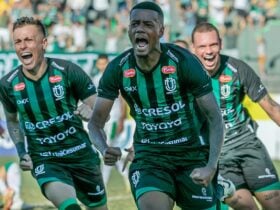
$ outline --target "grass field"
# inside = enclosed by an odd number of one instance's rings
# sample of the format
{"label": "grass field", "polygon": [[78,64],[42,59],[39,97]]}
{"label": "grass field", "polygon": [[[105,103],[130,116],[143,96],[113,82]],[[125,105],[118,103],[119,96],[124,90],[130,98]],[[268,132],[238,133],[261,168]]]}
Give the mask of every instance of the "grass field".
{"label": "grass field", "polygon": [[[108,206],[110,210],[136,210],[136,208],[132,197],[129,191],[125,189],[125,185],[121,176],[113,169],[109,182],[107,191],[108,197]],[[33,178],[30,174],[30,172],[22,172],[22,197],[26,203],[39,205],[42,206],[35,209],[38,210],[48,209],[48,206],[52,206],[50,202],[43,197],[37,184]],[[16,157],[0,157],[0,165],[7,161],[12,160],[17,161]],[[280,173],[280,160],[274,162],[276,167],[279,175]],[[175,210],[177,210],[180,208],[175,207]]]}

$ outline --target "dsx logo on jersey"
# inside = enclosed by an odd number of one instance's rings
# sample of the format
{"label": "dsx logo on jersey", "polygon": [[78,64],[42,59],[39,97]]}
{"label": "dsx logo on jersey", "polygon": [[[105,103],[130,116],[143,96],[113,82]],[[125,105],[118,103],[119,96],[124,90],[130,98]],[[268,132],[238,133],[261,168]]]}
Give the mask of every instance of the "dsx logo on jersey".
{"label": "dsx logo on jersey", "polygon": [[23,105],[27,103],[29,103],[29,99],[28,98],[24,98],[26,99],[17,100],[17,103],[18,105],[23,104]]}

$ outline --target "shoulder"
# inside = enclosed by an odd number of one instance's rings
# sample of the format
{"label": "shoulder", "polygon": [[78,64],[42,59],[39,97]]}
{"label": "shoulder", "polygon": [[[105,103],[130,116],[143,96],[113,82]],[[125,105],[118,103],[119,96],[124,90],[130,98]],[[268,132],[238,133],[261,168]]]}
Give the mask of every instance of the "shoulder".
{"label": "shoulder", "polygon": [[3,86],[9,86],[9,84],[11,84],[17,77],[18,79],[18,77],[21,72],[21,68],[23,67],[19,66],[18,67],[14,69],[2,77],[0,81],[2,87]]}
{"label": "shoulder", "polygon": [[48,60],[48,62],[51,68],[56,69],[62,71],[66,71],[70,69],[70,70],[73,69],[80,69],[82,68],[78,65],[70,61],[62,59],[54,58],[47,58]]}
{"label": "shoulder", "polygon": [[244,69],[251,69],[251,68],[248,64],[241,60],[240,59],[225,55],[221,55],[221,59],[223,63],[225,63],[226,66],[234,72],[237,72]]}
{"label": "shoulder", "polygon": [[133,50],[134,49],[130,48],[114,58],[112,60],[109,64],[108,67],[111,68],[118,68],[123,66],[124,65],[132,58],[133,54]]}
{"label": "shoulder", "polygon": [[171,59],[176,62],[178,63],[184,61],[195,59],[195,56],[187,49],[183,48],[171,43],[163,43],[165,44],[161,44],[163,52],[164,53]]}

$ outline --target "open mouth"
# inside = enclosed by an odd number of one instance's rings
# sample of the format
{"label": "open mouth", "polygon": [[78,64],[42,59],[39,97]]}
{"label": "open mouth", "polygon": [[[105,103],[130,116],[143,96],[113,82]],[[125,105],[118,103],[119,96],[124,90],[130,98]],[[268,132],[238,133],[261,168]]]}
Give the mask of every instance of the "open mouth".
{"label": "open mouth", "polygon": [[28,52],[24,52],[26,53],[22,53],[21,56],[22,60],[26,61],[30,60],[33,56],[32,53]]}
{"label": "open mouth", "polygon": [[135,42],[136,44],[136,48],[139,50],[145,50],[148,46],[148,40],[144,38],[136,38]]}

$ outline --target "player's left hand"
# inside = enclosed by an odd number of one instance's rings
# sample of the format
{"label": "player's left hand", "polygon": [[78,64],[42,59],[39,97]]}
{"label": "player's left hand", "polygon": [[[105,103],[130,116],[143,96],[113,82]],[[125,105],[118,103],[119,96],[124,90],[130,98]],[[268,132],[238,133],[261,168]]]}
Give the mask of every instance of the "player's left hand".
{"label": "player's left hand", "polygon": [[190,176],[195,184],[201,185],[205,187],[207,187],[212,180],[215,174],[216,170],[215,168],[210,168],[212,167],[204,166],[206,167],[196,168],[191,172]]}
{"label": "player's left hand", "polygon": [[86,104],[82,103],[82,104],[78,106],[77,110],[74,111],[74,114],[80,116],[82,120],[87,121],[87,123],[90,119],[92,115],[93,109],[92,111],[91,107]]}

